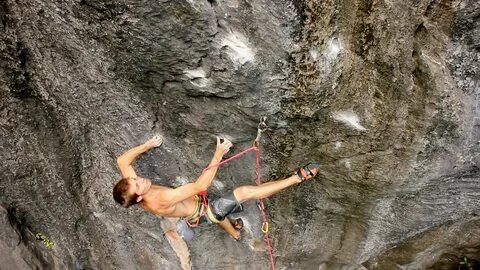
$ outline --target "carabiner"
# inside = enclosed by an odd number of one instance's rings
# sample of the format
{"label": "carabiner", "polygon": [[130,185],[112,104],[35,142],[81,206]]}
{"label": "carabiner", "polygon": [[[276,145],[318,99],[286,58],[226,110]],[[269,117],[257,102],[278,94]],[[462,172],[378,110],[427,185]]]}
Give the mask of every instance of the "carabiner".
{"label": "carabiner", "polygon": [[263,222],[262,225],[262,229],[261,227],[262,232],[266,234],[266,232],[267,234],[269,230],[269,226],[268,222]]}

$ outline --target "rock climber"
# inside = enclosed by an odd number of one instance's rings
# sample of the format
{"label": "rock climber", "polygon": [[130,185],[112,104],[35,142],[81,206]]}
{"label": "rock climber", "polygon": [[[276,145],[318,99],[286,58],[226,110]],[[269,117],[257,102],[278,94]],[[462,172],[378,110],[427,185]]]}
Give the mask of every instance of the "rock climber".
{"label": "rock climber", "polygon": [[[136,203],[145,210],[159,216],[168,217],[178,217],[188,222],[188,224],[198,223],[199,219],[204,219],[208,223],[217,223],[237,241],[240,237],[240,231],[243,225],[240,218],[232,221],[226,216],[243,210],[242,203],[249,200],[266,198],[288,187],[302,182],[313,177],[318,173],[319,165],[315,163],[310,163],[300,169],[293,175],[285,179],[267,182],[257,186],[246,185],[235,188],[232,192],[227,194],[220,198],[208,201],[206,208],[197,194],[208,189],[212,183],[218,167],[214,166],[204,171],[193,183],[189,183],[176,188],[172,188],[153,184],[151,180],[138,176],[132,166],[137,157],[151,149],[160,146],[163,141],[162,137],[157,135],[140,145],[125,152],[116,159],[122,178],[115,186],[113,190],[113,198],[126,209]],[[217,137],[216,149],[208,167],[219,163],[233,145],[228,139]]]}

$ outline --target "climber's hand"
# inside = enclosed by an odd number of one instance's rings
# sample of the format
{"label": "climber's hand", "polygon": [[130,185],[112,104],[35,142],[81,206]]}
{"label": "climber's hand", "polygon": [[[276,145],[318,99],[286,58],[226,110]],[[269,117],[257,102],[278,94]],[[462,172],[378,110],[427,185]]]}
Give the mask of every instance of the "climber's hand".
{"label": "climber's hand", "polygon": [[156,135],[144,143],[150,149],[155,147],[159,147],[162,143],[163,142],[163,138],[159,135]]}
{"label": "climber's hand", "polygon": [[217,137],[217,143],[216,150],[215,154],[223,157],[230,149],[233,145],[228,139],[224,138]]}

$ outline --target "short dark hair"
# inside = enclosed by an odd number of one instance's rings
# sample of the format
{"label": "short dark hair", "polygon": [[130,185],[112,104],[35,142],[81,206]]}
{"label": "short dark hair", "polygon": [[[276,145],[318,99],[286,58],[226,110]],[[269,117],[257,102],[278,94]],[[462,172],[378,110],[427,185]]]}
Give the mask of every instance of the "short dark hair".
{"label": "short dark hair", "polygon": [[113,196],[116,202],[117,202],[126,208],[130,207],[130,206],[138,203],[137,201],[138,195],[134,193],[135,194],[128,194],[128,190],[129,186],[127,179],[129,178],[123,178],[116,184],[113,190]]}

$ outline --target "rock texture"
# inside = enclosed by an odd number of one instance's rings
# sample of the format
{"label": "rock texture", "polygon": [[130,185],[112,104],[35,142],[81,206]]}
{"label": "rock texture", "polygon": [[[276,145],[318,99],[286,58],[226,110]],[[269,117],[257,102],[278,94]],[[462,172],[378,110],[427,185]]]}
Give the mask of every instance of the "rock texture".
{"label": "rock texture", "polygon": [[[259,118],[268,115],[269,129],[261,140],[263,179],[283,178],[308,160],[319,160],[323,166],[319,179],[292,188],[267,200],[277,269],[456,269],[461,260],[480,261],[479,196],[480,105],[480,2],[473,0],[362,0],[330,1],[225,0],[192,1],[86,0],[7,0],[0,2],[0,201],[4,225],[0,229],[0,259],[13,269],[38,268],[77,269],[182,269],[160,226],[161,220],[138,209],[123,210],[112,201],[111,190],[119,176],[113,160],[123,151],[160,132],[165,138],[164,146],[141,157],[136,164],[140,174],[153,179],[156,183],[174,186],[193,180],[214,153],[214,135],[225,135],[235,143],[234,153],[252,144]],[[213,226],[199,229],[197,239],[188,243],[193,269],[268,269],[268,262],[262,241],[259,212],[252,201],[242,215],[247,222],[242,241],[237,243]],[[235,186],[253,183],[254,158],[249,155],[221,168],[210,194],[219,195]],[[50,250],[33,236],[38,233],[47,236],[55,245]]]}

